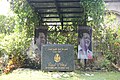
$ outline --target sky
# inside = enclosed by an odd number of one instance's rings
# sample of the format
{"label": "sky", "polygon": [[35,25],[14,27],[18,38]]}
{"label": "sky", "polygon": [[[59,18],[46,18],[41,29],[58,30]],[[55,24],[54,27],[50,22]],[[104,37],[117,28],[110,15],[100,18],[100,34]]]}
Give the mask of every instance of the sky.
{"label": "sky", "polygon": [[0,0],[0,15],[4,15],[7,16],[10,10],[10,5],[8,1],[6,0]]}

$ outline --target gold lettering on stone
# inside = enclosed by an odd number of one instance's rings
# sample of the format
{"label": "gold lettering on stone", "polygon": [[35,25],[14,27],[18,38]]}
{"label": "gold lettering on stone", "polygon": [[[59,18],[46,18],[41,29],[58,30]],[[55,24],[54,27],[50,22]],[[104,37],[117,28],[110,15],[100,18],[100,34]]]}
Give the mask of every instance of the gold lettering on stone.
{"label": "gold lettering on stone", "polygon": [[48,50],[53,51],[67,51],[69,49],[67,48],[48,48]]}

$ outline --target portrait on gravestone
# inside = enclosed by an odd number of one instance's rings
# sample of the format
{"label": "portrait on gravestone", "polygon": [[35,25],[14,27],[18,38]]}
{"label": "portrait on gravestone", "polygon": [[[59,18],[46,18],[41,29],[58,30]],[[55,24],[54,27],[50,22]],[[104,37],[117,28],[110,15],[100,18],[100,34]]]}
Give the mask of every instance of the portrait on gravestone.
{"label": "portrait on gravestone", "polygon": [[78,44],[79,42],[78,47],[78,59],[92,59],[93,55],[92,48],[92,39],[91,41],[92,33],[92,28],[90,27],[83,27],[85,26],[81,27],[80,25],[78,32]]}

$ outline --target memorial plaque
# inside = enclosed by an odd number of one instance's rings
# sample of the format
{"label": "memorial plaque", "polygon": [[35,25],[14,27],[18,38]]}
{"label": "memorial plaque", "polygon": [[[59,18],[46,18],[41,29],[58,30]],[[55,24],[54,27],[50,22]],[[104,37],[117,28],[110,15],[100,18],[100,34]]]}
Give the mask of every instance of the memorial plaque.
{"label": "memorial plaque", "polygon": [[44,45],[42,46],[41,57],[41,70],[48,71],[73,71],[74,69],[74,47],[72,45],[66,44],[48,44],[50,45],[46,44],[48,45]]}

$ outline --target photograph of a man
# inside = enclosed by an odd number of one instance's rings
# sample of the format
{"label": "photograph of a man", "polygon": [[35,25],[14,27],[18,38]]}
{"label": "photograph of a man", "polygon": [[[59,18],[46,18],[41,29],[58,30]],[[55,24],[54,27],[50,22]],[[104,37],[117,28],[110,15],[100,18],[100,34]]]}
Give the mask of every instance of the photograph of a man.
{"label": "photograph of a man", "polygon": [[43,32],[39,32],[39,34],[40,35],[36,36],[35,41],[35,43],[40,50],[41,50],[41,46],[45,44],[45,34]]}
{"label": "photograph of a man", "polygon": [[36,60],[40,62],[42,61],[40,61],[41,59],[41,50],[42,44],[43,46],[46,42],[46,41],[45,37],[46,39],[45,34],[44,32],[37,32],[36,37],[35,35],[35,39],[34,42],[35,40],[33,48],[35,49],[33,49],[36,56]]}
{"label": "photograph of a man", "polygon": [[79,33],[79,39],[78,52],[78,59],[92,59],[93,55],[92,51],[91,38],[92,32],[90,28],[88,27],[83,27],[85,28],[81,27],[79,29],[78,35]]}
{"label": "photograph of a man", "polygon": [[44,31],[40,29],[36,29],[35,31],[35,35],[33,40],[32,41],[30,45],[30,47],[27,53],[29,57],[30,58],[38,63],[42,62],[41,61],[41,49],[42,45],[46,44],[46,37],[45,33],[46,35],[45,31],[43,32]]}

